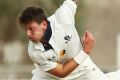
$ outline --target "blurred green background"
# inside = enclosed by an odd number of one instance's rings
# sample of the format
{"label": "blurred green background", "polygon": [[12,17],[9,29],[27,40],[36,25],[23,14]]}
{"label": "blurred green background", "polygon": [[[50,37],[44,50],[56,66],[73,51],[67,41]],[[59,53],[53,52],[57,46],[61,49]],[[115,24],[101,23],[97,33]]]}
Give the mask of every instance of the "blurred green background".
{"label": "blurred green background", "polygon": [[[28,40],[23,29],[20,26],[17,19],[22,10],[29,6],[35,6],[42,7],[45,11],[45,12],[48,17],[53,14],[59,7],[63,2],[65,0],[0,0],[0,80],[16,80],[20,79],[25,80],[30,80],[32,76],[31,72],[34,67],[33,63],[29,58],[29,57],[27,53],[27,46]],[[95,36],[96,41],[96,45],[93,51],[90,55],[90,56],[98,67],[104,71],[105,72],[113,71],[119,68],[120,68],[120,19],[120,0],[80,0],[76,14],[75,18],[76,22],[75,25],[80,37],[82,37],[82,36],[86,30],[88,30],[93,33],[94,38]]]}

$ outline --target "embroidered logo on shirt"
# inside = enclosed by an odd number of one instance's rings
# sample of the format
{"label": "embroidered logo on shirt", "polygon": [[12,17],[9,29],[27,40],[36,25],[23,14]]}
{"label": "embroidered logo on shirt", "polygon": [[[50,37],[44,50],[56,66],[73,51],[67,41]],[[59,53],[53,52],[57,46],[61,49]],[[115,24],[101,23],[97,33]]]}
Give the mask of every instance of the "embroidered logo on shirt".
{"label": "embroidered logo on shirt", "polygon": [[72,36],[67,35],[63,38],[65,39],[65,43],[67,43],[71,40]]}
{"label": "embroidered logo on shirt", "polygon": [[51,61],[56,61],[56,57],[54,56],[52,56],[51,59],[47,59]]}
{"label": "embroidered logo on shirt", "polygon": [[65,50],[62,50],[60,53],[60,57],[63,57],[65,53]]}

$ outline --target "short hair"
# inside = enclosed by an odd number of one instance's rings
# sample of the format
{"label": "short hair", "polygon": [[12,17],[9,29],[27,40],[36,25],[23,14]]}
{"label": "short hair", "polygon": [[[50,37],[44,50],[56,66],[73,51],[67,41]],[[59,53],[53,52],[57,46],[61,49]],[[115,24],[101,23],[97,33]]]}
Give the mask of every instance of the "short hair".
{"label": "short hair", "polygon": [[34,21],[38,23],[39,25],[43,20],[47,21],[46,15],[45,14],[43,10],[43,9],[35,7],[29,7],[27,8],[23,11],[19,17],[19,22],[21,25],[25,25]]}

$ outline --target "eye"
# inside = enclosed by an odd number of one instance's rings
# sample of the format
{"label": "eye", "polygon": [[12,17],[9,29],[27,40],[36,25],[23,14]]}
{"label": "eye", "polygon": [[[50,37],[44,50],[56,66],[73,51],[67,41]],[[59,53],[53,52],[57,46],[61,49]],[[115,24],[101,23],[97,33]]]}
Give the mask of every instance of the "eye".
{"label": "eye", "polygon": [[34,27],[33,29],[32,27],[28,30],[33,31],[34,31]]}

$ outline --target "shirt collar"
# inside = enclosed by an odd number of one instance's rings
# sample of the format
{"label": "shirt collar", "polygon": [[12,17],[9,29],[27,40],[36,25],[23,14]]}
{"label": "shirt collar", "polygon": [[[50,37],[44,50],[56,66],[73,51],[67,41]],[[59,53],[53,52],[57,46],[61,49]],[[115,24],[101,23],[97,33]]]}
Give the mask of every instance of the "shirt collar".
{"label": "shirt collar", "polygon": [[51,38],[52,32],[51,26],[49,21],[47,21],[48,25],[46,30],[44,36],[43,36],[46,41],[49,42],[50,38]]}
{"label": "shirt collar", "polygon": [[45,51],[45,50],[42,43],[40,41],[39,43],[35,43],[35,49],[40,49],[41,51]]}

